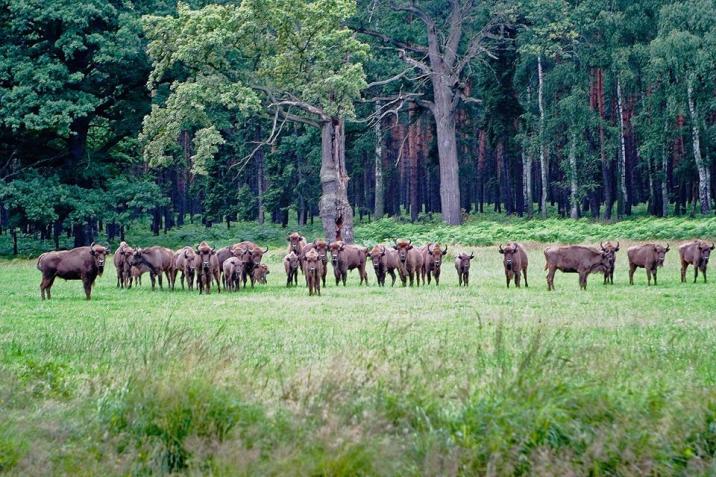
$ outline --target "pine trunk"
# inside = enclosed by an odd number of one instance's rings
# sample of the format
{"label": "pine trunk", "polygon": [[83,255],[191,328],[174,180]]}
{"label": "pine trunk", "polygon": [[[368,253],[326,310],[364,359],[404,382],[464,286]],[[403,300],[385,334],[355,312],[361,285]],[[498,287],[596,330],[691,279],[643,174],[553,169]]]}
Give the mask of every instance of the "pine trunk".
{"label": "pine trunk", "polygon": [[341,240],[347,243],[352,243],[354,239],[353,230],[353,212],[348,199],[347,190],[348,178],[345,165],[345,139],[344,120],[337,118],[322,123],[322,163],[320,173],[322,192],[319,207],[325,238],[330,241]]}
{"label": "pine trunk", "polygon": [[440,191],[442,218],[445,223],[452,225],[457,225],[461,224],[459,177],[459,167],[457,154],[455,113],[453,109],[453,85],[447,84],[444,75],[438,75],[433,80],[434,98],[434,115],[436,124],[437,140],[440,170]]}
{"label": "pine trunk", "polygon": [[[665,218],[668,214],[669,199],[668,192],[668,158],[666,146],[662,144],[662,151],[661,166],[662,168],[660,180],[661,196],[662,203],[661,204],[661,215]],[[665,124],[665,134],[668,130],[668,125]]]}
{"label": "pine trunk", "polygon": [[571,205],[570,212],[570,216],[573,220],[579,218],[579,209],[578,186],[578,177],[576,153],[576,134],[572,133],[570,140],[569,153],[570,183],[570,201]]}
{"label": "pine trunk", "polygon": [[699,176],[698,192],[701,214],[705,215],[710,213],[711,204],[710,189],[710,172],[701,155],[700,138],[700,128],[699,124],[698,111],[693,98],[693,86],[690,80],[687,83],[687,97],[691,123],[693,152]]}

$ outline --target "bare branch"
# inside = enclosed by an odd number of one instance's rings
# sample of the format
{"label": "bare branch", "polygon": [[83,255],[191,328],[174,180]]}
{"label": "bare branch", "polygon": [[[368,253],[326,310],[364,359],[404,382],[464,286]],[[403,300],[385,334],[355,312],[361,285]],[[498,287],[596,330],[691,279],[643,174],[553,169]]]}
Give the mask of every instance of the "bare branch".
{"label": "bare branch", "polygon": [[483,42],[487,39],[500,39],[499,35],[494,35],[491,31],[494,27],[500,24],[497,20],[492,20],[482,28],[482,30],[471,39],[465,54],[461,58],[454,70],[456,75],[459,76],[467,65],[480,53],[483,53],[493,59],[497,59],[497,56],[486,47]]}
{"label": "bare branch", "polygon": [[405,12],[410,13],[416,16],[421,19],[425,25],[429,28],[434,28],[435,24],[434,20],[423,10],[421,8],[417,7],[414,0],[410,0],[409,3],[399,3],[394,0],[390,0],[390,6],[393,10]]}
{"label": "bare branch", "polygon": [[400,58],[407,63],[412,66],[422,71],[426,74],[432,74],[432,69],[423,61],[413,58],[404,50],[398,49],[398,53]]}
{"label": "bare branch", "polygon": [[401,49],[418,53],[427,53],[427,48],[421,45],[417,45],[399,40],[371,29],[360,27],[355,27],[352,29],[356,32],[368,35],[378,39],[385,43],[391,44]]}
{"label": "bare branch", "polygon": [[413,68],[409,68],[390,78],[369,83],[366,85],[366,89],[377,86],[389,84],[402,78],[409,72],[413,70]]}

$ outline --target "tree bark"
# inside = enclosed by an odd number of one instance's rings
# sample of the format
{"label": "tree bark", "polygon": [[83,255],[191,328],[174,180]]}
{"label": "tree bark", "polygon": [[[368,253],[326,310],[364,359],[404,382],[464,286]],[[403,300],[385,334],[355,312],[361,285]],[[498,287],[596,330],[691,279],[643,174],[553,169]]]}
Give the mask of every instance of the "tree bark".
{"label": "tree bark", "polygon": [[352,243],[354,239],[353,230],[353,211],[348,200],[347,189],[348,179],[345,164],[345,132],[343,119],[332,117],[330,121],[324,121],[321,126],[322,132],[322,163],[320,173],[320,178],[322,189],[322,194],[319,205],[319,209],[325,237],[328,241],[341,240],[347,243]]}
{"label": "tree bark", "polygon": [[530,219],[533,215],[532,177],[532,158],[530,154],[525,152],[523,148],[522,154],[523,172],[523,187],[524,211]]}
{"label": "tree bark", "polygon": [[[661,206],[661,215],[665,218],[668,214],[669,199],[668,190],[668,158],[666,145],[662,143],[662,149],[661,166],[662,168],[660,180],[661,198],[662,201]],[[664,127],[665,138],[668,131],[668,121]]]}
{"label": "tree bark", "polygon": [[[263,148],[259,148],[256,152],[257,182],[258,222],[259,224],[263,224],[265,220],[264,193],[265,189],[265,182],[264,157]],[[258,124],[255,129],[255,135],[256,141],[261,141],[261,128]]]}
{"label": "tree bark", "polygon": [[[376,121],[374,126],[375,140],[375,155],[374,159],[375,163],[375,172],[374,215],[376,219],[381,219],[384,215],[384,194],[383,171],[383,141],[380,121]],[[380,105],[376,102],[376,111],[380,111]]]}
{"label": "tree bark", "polygon": [[604,217],[607,221],[611,220],[611,216],[613,205],[612,183],[608,158],[606,151],[606,144],[605,131],[603,123],[605,118],[604,76],[602,68],[596,68],[595,71],[595,105],[600,117],[599,130],[599,140],[601,167],[605,209]]}
{"label": "tree bark", "polygon": [[411,106],[409,110],[408,141],[408,149],[407,153],[409,170],[408,171],[409,205],[411,221],[413,222],[417,221],[419,212],[418,193],[418,167],[419,153],[420,119],[416,118],[415,107]]}
{"label": "tree bark", "polygon": [[626,184],[626,156],[625,133],[624,116],[622,94],[620,80],[617,75],[617,104],[620,129],[619,133],[620,141],[618,168],[618,179],[619,183],[618,194],[618,217],[621,218],[624,216],[626,209],[626,204],[628,200]]}
{"label": "tree bark", "polygon": [[576,153],[576,135],[573,131],[570,138],[569,155],[570,179],[570,217],[573,219],[579,219],[578,177]]}
{"label": "tree bark", "polygon": [[538,57],[538,103],[540,116],[539,123],[539,140],[541,184],[541,190],[540,207],[542,218],[547,218],[547,206],[549,181],[548,176],[549,171],[548,160],[546,156],[544,140],[545,118],[545,114],[543,98],[543,89],[544,83],[541,54]]}
{"label": "tree bark", "polygon": [[701,155],[700,138],[700,131],[698,111],[693,98],[693,87],[691,79],[687,80],[687,98],[691,124],[693,153],[697,168],[699,177],[698,192],[699,197],[701,214],[705,215],[710,213],[711,205],[710,182],[710,172]]}

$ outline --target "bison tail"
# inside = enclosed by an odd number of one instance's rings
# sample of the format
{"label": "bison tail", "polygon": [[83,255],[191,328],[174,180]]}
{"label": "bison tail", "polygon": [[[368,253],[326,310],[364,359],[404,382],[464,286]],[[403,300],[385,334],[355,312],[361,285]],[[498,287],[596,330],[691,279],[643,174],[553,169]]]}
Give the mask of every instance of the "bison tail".
{"label": "bison tail", "polygon": [[40,266],[40,262],[43,257],[46,254],[44,253],[40,255],[37,260],[36,267],[38,270],[42,271]]}

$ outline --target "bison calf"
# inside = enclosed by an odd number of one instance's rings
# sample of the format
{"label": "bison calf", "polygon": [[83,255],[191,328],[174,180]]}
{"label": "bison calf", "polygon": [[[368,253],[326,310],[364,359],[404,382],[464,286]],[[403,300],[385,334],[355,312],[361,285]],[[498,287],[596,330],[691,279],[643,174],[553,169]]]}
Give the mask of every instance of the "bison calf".
{"label": "bison calf", "polygon": [[686,272],[689,265],[694,265],[694,283],[696,282],[698,275],[700,269],[706,284],[707,278],[706,273],[711,251],[716,247],[713,243],[711,245],[701,240],[696,240],[678,247],[681,261],[681,282],[686,282]]}
{"label": "bison calf", "polygon": [[304,260],[304,270],[309,291],[309,296],[317,295],[320,296],[321,280],[323,264],[316,250],[312,249],[306,253]]}
{"label": "bison calf", "polygon": [[42,274],[40,288],[42,300],[51,298],[51,288],[56,277],[68,280],[82,280],[87,300],[90,300],[92,287],[97,277],[102,275],[104,269],[108,248],[93,243],[88,247],[81,247],[66,251],[59,251],[44,253],[38,259],[36,267]]}
{"label": "bison calf", "polygon": [[209,246],[206,242],[201,242],[195,251],[196,255],[195,264],[197,271],[197,279],[200,294],[205,293],[210,294],[212,277],[215,281],[217,286],[217,292],[221,293],[221,278],[218,258],[214,249]]}
{"label": "bison calf", "polygon": [[287,287],[293,286],[291,285],[297,286],[298,276],[298,270],[300,267],[300,260],[298,256],[293,250],[284,257],[283,262],[285,270],[287,277]]}
{"label": "bison calf", "polygon": [[654,285],[657,285],[657,268],[663,266],[666,254],[669,250],[669,244],[664,247],[654,244],[644,244],[646,245],[633,246],[628,249],[627,254],[629,262],[629,281],[630,285],[634,284],[633,276],[637,268],[645,268],[649,287],[651,284],[651,280],[652,274],[654,279]]}
{"label": "bison calf", "polygon": [[474,257],[474,252],[469,255],[465,253],[461,253],[456,257],[455,262],[455,266],[458,276],[459,282],[459,286],[469,286],[469,273],[471,261]]}
{"label": "bison calf", "polygon": [[233,291],[237,291],[240,289],[242,272],[243,270],[243,263],[238,257],[230,257],[224,261],[222,266],[223,272],[223,277],[225,290]]}
{"label": "bison calf", "polygon": [[267,276],[270,272],[267,264],[261,264],[253,270],[253,277],[254,281],[260,284],[267,284]]}
{"label": "bison calf", "polygon": [[620,249],[619,243],[618,241],[615,247],[611,242],[607,242],[606,246],[600,242],[600,247],[602,251],[607,252],[608,256],[609,265],[604,271],[604,284],[612,284],[613,286],[614,281],[613,279],[614,275],[616,260],[616,254]]}
{"label": "bison calf", "polygon": [[517,243],[511,243],[503,248],[501,244],[498,250],[503,256],[503,263],[507,287],[508,289],[513,278],[517,288],[520,288],[521,276],[524,275],[525,287],[528,287],[527,275],[528,259],[527,255],[523,247]]}
{"label": "bison calf", "polygon": [[175,252],[171,284],[172,290],[174,288],[177,275],[181,272],[180,282],[182,289],[184,289],[185,278],[189,289],[189,290],[193,290],[194,282],[196,271],[195,265],[196,255],[192,247],[187,246]]}
{"label": "bison calf", "polygon": [[328,249],[329,247],[327,242],[321,239],[317,239],[313,242],[304,246],[299,257],[301,261],[302,270],[305,272],[303,265],[305,260],[305,256],[309,250],[315,249],[322,263],[321,271],[322,275],[321,274],[322,286],[326,287],[326,282],[328,254]]}
{"label": "bison calf", "polygon": [[122,241],[113,256],[113,261],[117,276],[117,287],[125,288],[130,286],[131,282],[131,258],[134,252],[134,249],[128,246],[126,242]]}

